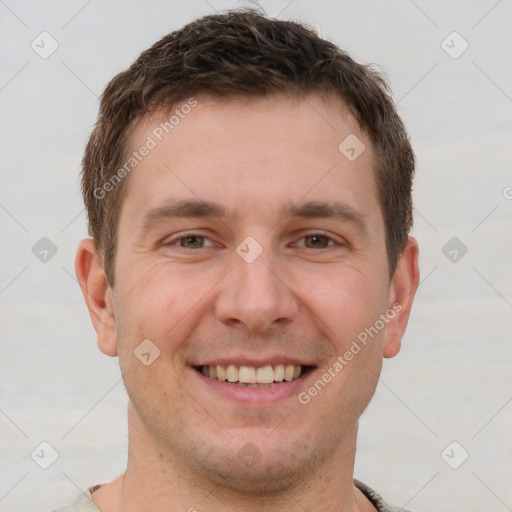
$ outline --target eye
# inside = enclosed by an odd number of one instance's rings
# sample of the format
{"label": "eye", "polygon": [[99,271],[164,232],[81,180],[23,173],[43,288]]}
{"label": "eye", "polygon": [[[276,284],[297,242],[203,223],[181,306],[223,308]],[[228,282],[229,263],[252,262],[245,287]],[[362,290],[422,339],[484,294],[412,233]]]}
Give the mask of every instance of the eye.
{"label": "eye", "polygon": [[206,237],[192,235],[179,239],[179,243],[181,247],[192,248],[199,248],[204,246],[205,238]]}
{"label": "eye", "polygon": [[334,244],[331,238],[325,235],[321,234],[310,234],[312,235],[307,235],[302,238],[304,242],[297,245],[313,249],[322,249],[334,245]]}
{"label": "eye", "polygon": [[178,246],[189,249],[197,249],[213,245],[212,241],[208,238],[204,236],[192,234],[186,234],[188,235],[169,241],[167,245],[173,246]]}

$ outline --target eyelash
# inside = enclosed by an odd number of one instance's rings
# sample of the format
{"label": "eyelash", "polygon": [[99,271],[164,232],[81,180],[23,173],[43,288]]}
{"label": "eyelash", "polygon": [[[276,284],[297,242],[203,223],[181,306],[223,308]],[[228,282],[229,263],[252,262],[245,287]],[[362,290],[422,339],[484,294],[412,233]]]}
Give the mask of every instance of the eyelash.
{"label": "eyelash", "polygon": [[[205,247],[209,247],[215,245],[215,243],[208,237],[204,235],[194,234],[196,233],[190,233],[192,234],[187,234],[184,236],[179,236],[181,237],[175,239],[165,245],[169,245],[178,246],[182,240],[185,240],[191,238],[196,238],[200,239],[207,240],[211,243]],[[182,247],[181,248],[185,249],[198,250],[194,248]],[[203,248],[206,246],[203,246],[199,248]]]}
{"label": "eyelash", "polygon": [[[194,237],[208,240],[212,243],[206,247],[210,247],[216,245],[208,236],[193,232],[183,234],[176,238],[173,238],[168,241],[164,242],[163,246],[179,246],[180,242],[185,239]],[[328,239],[328,243],[327,247],[323,247],[319,249],[327,250],[336,246],[344,245],[344,243],[336,241],[333,237],[323,232],[319,231],[304,234],[298,239],[302,241],[308,237],[320,236],[318,237],[324,237]],[[195,251],[196,250],[204,248],[205,246],[197,248],[193,248],[181,247],[183,249]],[[318,248],[309,248],[302,245],[301,248],[305,249],[309,249],[318,251]]]}

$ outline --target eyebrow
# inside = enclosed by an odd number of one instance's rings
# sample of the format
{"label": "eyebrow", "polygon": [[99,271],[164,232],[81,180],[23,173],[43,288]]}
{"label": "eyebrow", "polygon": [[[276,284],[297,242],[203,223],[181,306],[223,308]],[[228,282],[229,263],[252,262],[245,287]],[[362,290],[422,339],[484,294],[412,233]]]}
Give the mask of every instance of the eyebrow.
{"label": "eyebrow", "polygon": [[[226,208],[217,203],[199,200],[178,200],[165,203],[150,210],[145,214],[139,224],[142,228],[149,228],[173,218],[206,218],[210,217],[225,218],[230,216]],[[295,204],[284,208],[280,222],[286,218],[331,218],[336,220],[355,224],[357,228],[366,233],[368,229],[367,219],[365,215],[348,204],[337,201],[332,202],[316,201]]]}
{"label": "eyebrow", "polygon": [[286,216],[301,218],[329,218],[344,222],[352,223],[365,234],[368,230],[368,226],[367,217],[361,212],[349,205],[345,203],[337,201],[332,202],[314,201],[301,203],[291,206],[288,210]]}
{"label": "eyebrow", "polygon": [[197,200],[181,200],[177,201],[171,201],[161,206],[149,210],[143,217],[139,224],[143,227],[150,227],[172,218],[194,218],[217,217],[225,217],[227,212],[224,207],[216,203]]}

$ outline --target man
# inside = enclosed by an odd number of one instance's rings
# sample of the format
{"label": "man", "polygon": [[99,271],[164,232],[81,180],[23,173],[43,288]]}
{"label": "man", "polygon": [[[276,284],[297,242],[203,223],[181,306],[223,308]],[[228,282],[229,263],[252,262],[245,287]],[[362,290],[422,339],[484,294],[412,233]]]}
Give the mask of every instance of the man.
{"label": "man", "polygon": [[398,353],[418,282],[417,243],[408,236],[412,222],[411,187],[415,161],[406,133],[381,77],[300,24],[269,19],[249,10],[201,18],[163,38],[111,81],[103,94],[98,121],[84,153],[82,184],[92,238],[79,243],[75,268],[103,353],[118,357],[128,395],[129,451],[127,471],[112,482],[87,489],[70,509],[112,512],[300,510],[333,511],[398,510],[353,477],[358,420],[374,393],[383,359]]}

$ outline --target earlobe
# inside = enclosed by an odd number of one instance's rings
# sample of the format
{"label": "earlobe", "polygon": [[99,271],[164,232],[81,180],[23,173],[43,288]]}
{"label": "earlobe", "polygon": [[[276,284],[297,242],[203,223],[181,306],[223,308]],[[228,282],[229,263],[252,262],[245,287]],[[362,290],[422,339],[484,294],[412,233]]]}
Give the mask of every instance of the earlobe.
{"label": "earlobe", "polygon": [[393,357],[399,352],[401,345],[401,340],[407,325],[415,293],[419,283],[418,255],[419,251],[417,242],[413,237],[409,237],[407,244],[400,256],[391,285],[388,308],[391,318],[391,310],[394,313],[387,326],[384,339],[383,356],[387,358]]}
{"label": "earlobe", "polygon": [[93,324],[97,334],[97,340],[98,346],[103,353],[110,356],[117,356],[115,312],[113,295],[99,257],[94,241],[90,239],[83,239],[78,246],[75,262],[75,271]]}

